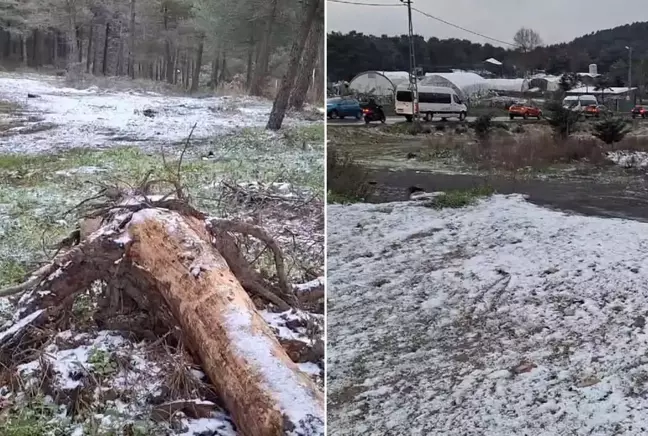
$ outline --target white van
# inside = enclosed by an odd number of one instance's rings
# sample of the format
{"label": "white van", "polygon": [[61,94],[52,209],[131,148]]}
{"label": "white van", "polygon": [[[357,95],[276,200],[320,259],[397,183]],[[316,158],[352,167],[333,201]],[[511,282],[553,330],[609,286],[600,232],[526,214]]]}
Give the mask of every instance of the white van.
{"label": "white van", "polygon": [[[467,107],[461,100],[454,89],[446,87],[430,86],[418,86],[419,108],[419,113],[426,116],[426,120],[431,120],[434,115],[439,115],[443,119],[453,116],[458,116],[460,120],[466,119],[467,111]],[[395,111],[397,115],[404,116],[408,122],[413,120],[412,103],[412,93],[409,88],[409,84],[398,85],[396,90],[395,101]]]}
{"label": "white van", "polygon": [[570,109],[574,111],[583,111],[587,107],[591,105],[599,105],[597,98],[593,95],[582,95],[580,96],[569,96],[565,97],[562,103],[564,107]]}

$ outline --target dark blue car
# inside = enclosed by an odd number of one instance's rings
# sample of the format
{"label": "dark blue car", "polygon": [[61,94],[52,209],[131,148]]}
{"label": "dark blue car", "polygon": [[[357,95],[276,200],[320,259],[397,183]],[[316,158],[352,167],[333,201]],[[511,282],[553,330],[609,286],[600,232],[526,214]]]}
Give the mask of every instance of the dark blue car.
{"label": "dark blue car", "polygon": [[327,99],[327,118],[338,118],[342,119],[346,117],[354,117],[359,120],[362,116],[362,109],[358,100],[351,98],[336,97]]}

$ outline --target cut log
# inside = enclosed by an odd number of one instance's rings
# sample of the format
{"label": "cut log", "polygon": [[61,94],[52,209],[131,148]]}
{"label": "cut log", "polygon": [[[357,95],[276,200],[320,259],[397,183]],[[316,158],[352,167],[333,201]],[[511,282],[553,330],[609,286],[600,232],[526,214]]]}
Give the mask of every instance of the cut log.
{"label": "cut log", "polygon": [[143,309],[172,329],[179,326],[183,341],[200,363],[233,418],[239,432],[242,436],[277,436],[286,435],[319,436],[324,434],[324,399],[316,384],[291,360],[218,250],[203,218],[168,209],[135,207],[115,214],[113,220],[43,269],[45,274],[29,280],[30,291],[22,297],[17,318],[23,318],[22,327],[0,333],[0,338],[13,340],[24,326],[53,315],[76,294],[88,288],[93,281],[102,280],[121,289]]}
{"label": "cut log", "polygon": [[[230,270],[224,258],[213,248],[204,222],[192,217],[182,217],[176,213],[148,209],[136,213],[122,240],[132,238],[128,256],[156,287],[175,317],[195,355],[199,356],[206,373],[222,397],[241,434],[248,436],[275,436],[288,434],[311,435],[323,434],[324,409],[323,398],[316,385],[292,362],[254,306],[253,302]],[[178,252],[183,255],[185,262],[178,261]]]}

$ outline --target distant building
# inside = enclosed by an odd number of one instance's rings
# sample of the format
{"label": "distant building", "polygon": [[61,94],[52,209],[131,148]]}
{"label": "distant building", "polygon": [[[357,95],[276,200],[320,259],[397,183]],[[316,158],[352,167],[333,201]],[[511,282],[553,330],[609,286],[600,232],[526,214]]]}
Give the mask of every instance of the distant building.
{"label": "distant building", "polygon": [[599,89],[595,86],[587,85],[572,89],[566,92],[567,95],[595,95],[601,104],[603,104],[614,110],[627,110],[634,104],[634,100],[638,89],[635,87],[630,88],[626,87],[611,87],[603,89]]}
{"label": "distant building", "polygon": [[402,83],[408,83],[409,79],[409,73],[400,71],[367,71],[358,74],[350,81],[348,87],[349,91],[361,94],[370,94],[379,97],[393,97],[397,86]]}

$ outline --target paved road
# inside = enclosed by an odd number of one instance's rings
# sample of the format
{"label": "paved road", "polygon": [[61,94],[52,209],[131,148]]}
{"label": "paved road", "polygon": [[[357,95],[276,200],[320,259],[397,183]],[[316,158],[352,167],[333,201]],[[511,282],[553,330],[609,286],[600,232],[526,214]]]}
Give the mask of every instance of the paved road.
{"label": "paved road", "polygon": [[648,183],[641,175],[623,182],[605,183],[595,180],[540,180],[536,179],[518,180],[494,176],[485,177],[466,175],[453,175],[423,172],[410,170],[394,171],[372,171],[372,178],[378,185],[371,202],[407,201],[407,187],[418,186],[429,192],[471,188],[486,185],[493,187],[496,191],[502,194],[520,193],[528,195],[528,201],[543,206],[574,213],[611,218],[623,218],[648,222]]}
{"label": "paved road", "polygon": [[[360,126],[365,125],[364,120],[357,120],[352,117],[351,118],[339,119],[327,119],[327,126]],[[537,120],[527,120],[519,119],[511,120],[506,116],[501,117],[494,117],[492,121],[503,122],[537,122]],[[405,121],[405,117],[387,117],[386,124],[395,124]],[[448,118],[448,122],[459,122],[459,118],[454,117]],[[469,122],[475,121],[477,117],[468,116],[465,120]],[[434,118],[432,123],[439,123],[444,122],[439,118]],[[374,122],[371,124],[379,124],[378,122]]]}

